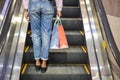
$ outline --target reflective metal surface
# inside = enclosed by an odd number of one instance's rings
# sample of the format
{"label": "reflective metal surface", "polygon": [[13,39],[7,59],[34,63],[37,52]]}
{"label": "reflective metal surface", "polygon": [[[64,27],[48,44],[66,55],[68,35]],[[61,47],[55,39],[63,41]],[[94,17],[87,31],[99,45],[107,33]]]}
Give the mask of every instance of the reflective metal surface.
{"label": "reflective metal surface", "polygon": [[4,1],[6,0],[1,0],[0,3],[0,31],[1,29],[1,24],[3,20],[6,10],[8,5],[7,6],[8,0]]}
{"label": "reflective metal surface", "polygon": [[87,9],[89,17],[91,28],[93,38],[94,42],[96,57],[98,62],[98,66],[100,74],[100,80],[113,80],[111,72],[110,67],[108,60],[108,58],[105,50],[102,44],[103,42],[102,34],[101,33],[99,23],[96,15],[95,14],[96,12],[94,7],[93,2],[92,0],[91,1],[89,0],[84,1],[86,2]]}
{"label": "reflective metal surface", "polygon": [[[13,65],[13,70],[11,75],[13,75],[11,76],[11,80],[19,80],[19,76],[20,76],[20,70],[21,70],[22,60],[23,59],[23,51],[24,51],[24,46],[25,46],[26,32],[27,32],[28,23],[25,18],[23,18],[22,22],[21,22],[21,30],[20,29],[19,40],[18,40],[19,42],[18,42],[18,45],[16,50],[16,56],[15,56],[14,65]],[[21,13],[23,13],[23,11],[24,9],[21,7]],[[23,16],[24,17],[24,16]],[[16,34],[17,34],[17,33]]]}
{"label": "reflective metal surface", "polygon": [[15,6],[16,0],[6,0],[2,13],[0,15],[1,17],[2,15],[1,19],[2,17],[0,24],[0,54],[5,43],[6,38],[7,40],[7,36],[10,26],[9,27],[10,23],[13,13],[15,9],[14,10]]}
{"label": "reflective metal surface", "polygon": [[95,53],[94,42],[93,37],[90,26],[89,21],[89,16],[88,16],[86,8],[88,8],[86,6],[86,2],[84,0],[80,0],[81,11],[82,15],[84,28],[86,41],[88,52],[89,59],[91,72],[92,80],[100,80],[100,77],[99,70],[96,57]]}
{"label": "reflective metal surface", "polygon": [[10,6],[10,0],[4,0],[0,1],[1,6],[0,4],[0,33],[1,35],[2,26],[3,28],[2,24],[6,14],[7,14],[8,10]]}
{"label": "reflective metal surface", "polygon": [[[6,74],[7,68],[11,68],[11,66],[8,66],[9,63],[8,63],[9,57],[10,57],[11,44],[12,45],[13,35],[14,35],[14,30],[15,30],[15,27],[13,27],[15,25],[11,23],[11,21],[6,22],[10,24],[5,24],[11,28],[9,28],[7,33],[3,35],[1,34],[0,36],[0,52],[1,54],[0,54],[0,80],[4,80],[5,79],[5,74]],[[14,6],[15,4],[14,2],[12,6]],[[12,16],[9,16],[9,18],[12,18]],[[4,44],[4,47],[3,47],[3,44]],[[3,48],[1,48],[2,46]],[[11,55],[14,56],[14,55]],[[1,41],[1,40],[3,40]],[[13,8],[14,9],[14,8]],[[12,14],[11,15],[12,15]],[[9,19],[8,19],[9,20]],[[11,24],[11,25],[10,25]],[[5,26],[6,27],[6,26]],[[6,39],[5,39],[6,38]],[[2,49],[2,50],[1,50]],[[2,51],[2,52],[1,52]],[[9,70],[10,71],[10,70]],[[9,72],[10,73],[10,72]],[[8,75],[7,75],[8,76]]]}
{"label": "reflective metal surface", "polygon": [[[20,72],[21,62],[17,62],[18,63],[20,64],[19,67],[14,66],[17,65],[14,63],[16,63],[16,56],[19,54],[15,53],[17,52],[17,49],[21,51],[24,51],[20,49],[21,45],[24,47],[24,43],[22,44],[21,41],[22,40],[24,42],[26,36],[27,26],[27,24],[25,20],[25,18],[23,21],[23,12],[24,12],[23,8],[19,9],[21,5],[22,0],[21,2],[20,0],[18,1],[17,2],[17,7],[15,7],[15,11],[13,15],[11,16],[12,18],[13,19],[9,22],[11,22],[9,26],[11,28],[9,28],[7,36],[4,47],[3,47],[0,57],[0,80],[11,80],[13,71],[14,68],[16,70],[14,70],[15,72],[18,67]],[[22,58],[17,58],[18,61],[22,61]],[[21,75],[18,72],[14,74]],[[18,79],[12,79],[15,80],[20,80]],[[24,26],[25,24],[25,22],[26,24],[26,26]],[[16,77],[19,78],[19,76]],[[13,3],[15,3],[14,1]],[[22,25],[22,29],[21,27]],[[21,56],[17,56],[19,57]],[[22,54],[21,55],[22,57]]]}

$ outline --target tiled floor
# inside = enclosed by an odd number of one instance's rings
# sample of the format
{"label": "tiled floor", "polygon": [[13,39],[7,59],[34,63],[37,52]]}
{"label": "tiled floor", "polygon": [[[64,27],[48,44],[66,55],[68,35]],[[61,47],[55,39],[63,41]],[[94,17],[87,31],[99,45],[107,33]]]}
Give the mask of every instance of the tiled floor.
{"label": "tiled floor", "polygon": [[120,17],[120,0],[102,0],[103,4],[105,8],[106,13],[113,16]]}
{"label": "tiled floor", "polygon": [[117,46],[119,49],[120,52],[120,18],[108,15],[107,15],[110,26],[111,30],[113,34],[113,36],[117,45]]}

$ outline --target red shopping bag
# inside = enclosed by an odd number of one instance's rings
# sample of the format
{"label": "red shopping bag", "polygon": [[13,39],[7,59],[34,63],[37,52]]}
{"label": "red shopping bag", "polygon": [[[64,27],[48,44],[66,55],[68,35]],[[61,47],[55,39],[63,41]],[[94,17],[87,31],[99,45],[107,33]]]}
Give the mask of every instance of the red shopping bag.
{"label": "red shopping bag", "polygon": [[69,48],[67,39],[66,38],[66,37],[62,23],[60,19],[59,19],[58,32],[59,44],[59,48],[62,48],[60,49],[65,48]]}

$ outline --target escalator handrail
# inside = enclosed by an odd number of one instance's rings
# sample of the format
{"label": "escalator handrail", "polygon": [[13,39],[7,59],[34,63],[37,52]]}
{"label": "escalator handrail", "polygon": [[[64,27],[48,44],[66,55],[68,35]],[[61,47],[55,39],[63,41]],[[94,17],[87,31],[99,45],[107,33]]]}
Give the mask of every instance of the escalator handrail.
{"label": "escalator handrail", "polygon": [[108,22],[106,14],[101,0],[94,0],[95,4],[95,6],[98,8],[96,8],[100,16],[103,26],[107,40],[108,44],[115,59],[119,67],[120,67],[120,53],[114,39],[110,28],[109,22]]}

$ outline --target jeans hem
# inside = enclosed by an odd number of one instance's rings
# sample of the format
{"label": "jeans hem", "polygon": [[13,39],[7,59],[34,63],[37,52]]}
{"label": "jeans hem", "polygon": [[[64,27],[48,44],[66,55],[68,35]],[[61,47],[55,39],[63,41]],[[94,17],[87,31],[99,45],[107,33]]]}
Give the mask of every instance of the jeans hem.
{"label": "jeans hem", "polygon": [[35,58],[35,60],[41,59],[39,58]]}
{"label": "jeans hem", "polygon": [[41,60],[48,60],[48,57],[47,59],[45,58],[41,58]]}

